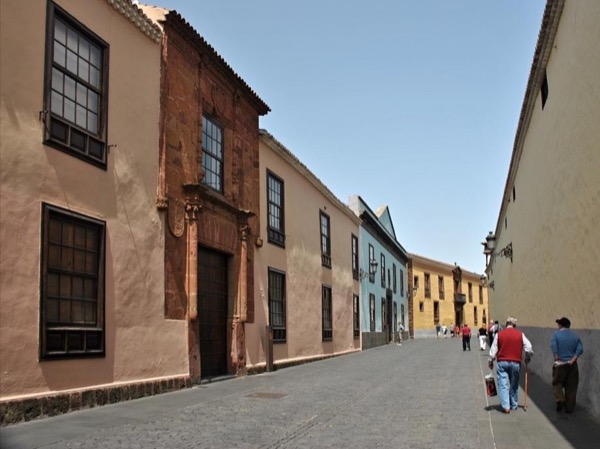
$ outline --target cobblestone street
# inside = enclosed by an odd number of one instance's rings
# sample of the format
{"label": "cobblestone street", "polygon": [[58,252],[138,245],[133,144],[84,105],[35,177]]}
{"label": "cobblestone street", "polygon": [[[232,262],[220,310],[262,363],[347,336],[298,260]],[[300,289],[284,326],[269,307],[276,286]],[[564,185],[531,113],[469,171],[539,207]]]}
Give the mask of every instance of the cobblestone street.
{"label": "cobblestone street", "polygon": [[[581,408],[570,416],[557,414],[552,408],[551,392],[538,389],[539,400],[533,397],[537,381],[530,376],[530,394],[527,411],[520,409],[506,416],[499,412],[497,398],[487,398],[482,377],[490,371],[486,365],[487,353],[478,350],[473,340],[473,351],[463,352],[459,340],[450,338],[407,341],[402,346],[392,345],[268,373],[207,384],[190,389],[11,426],[0,429],[0,447],[5,448],[272,448],[450,448],[480,449],[495,448],[591,448],[600,436],[599,426]],[[520,392],[520,403],[524,404],[524,393]]]}

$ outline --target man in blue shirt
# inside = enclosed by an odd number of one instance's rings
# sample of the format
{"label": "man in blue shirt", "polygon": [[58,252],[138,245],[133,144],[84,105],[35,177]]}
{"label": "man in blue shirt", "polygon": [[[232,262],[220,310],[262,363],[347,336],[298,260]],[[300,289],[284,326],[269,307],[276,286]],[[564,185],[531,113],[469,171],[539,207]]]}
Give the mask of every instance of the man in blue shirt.
{"label": "man in blue shirt", "polygon": [[566,413],[572,413],[576,403],[576,397],[579,379],[577,360],[583,353],[583,345],[578,335],[574,332],[570,330],[571,323],[568,318],[564,317],[556,320],[559,329],[553,335],[551,341],[551,348],[555,361],[553,366],[552,379],[553,391],[556,404],[556,410],[561,411],[564,406]]}

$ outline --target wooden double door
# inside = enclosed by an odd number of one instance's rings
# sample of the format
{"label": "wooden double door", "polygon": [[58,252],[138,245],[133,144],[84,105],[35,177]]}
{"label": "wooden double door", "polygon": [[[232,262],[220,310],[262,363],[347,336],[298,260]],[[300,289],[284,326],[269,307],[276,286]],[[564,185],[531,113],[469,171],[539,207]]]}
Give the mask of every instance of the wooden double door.
{"label": "wooden double door", "polygon": [[228,261],[229,257],[225,254],[201,247],[198,250],[198,306],[200,333],[201,379],[209,378],[227,374],[227,356],[228,352],[227,335],[228,295]]}

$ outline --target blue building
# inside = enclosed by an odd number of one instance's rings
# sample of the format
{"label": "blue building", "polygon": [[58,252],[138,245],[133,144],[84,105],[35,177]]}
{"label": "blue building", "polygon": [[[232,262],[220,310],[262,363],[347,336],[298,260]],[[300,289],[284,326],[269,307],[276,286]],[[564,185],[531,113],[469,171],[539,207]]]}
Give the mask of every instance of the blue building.
{"label": "blue building", "polygon": [[349,201],[349,207],[362,221],[359,232],[359,262],[360,300],[360,326],[362,350],[386,344],[394,340],[398,322],[403,323],[405,334],[408,329],[408,310],[407,277],[408,256],[401,244],[397,241],[392,220],[387,206],[382,206],[374,212],[359,195],[352,195]]}

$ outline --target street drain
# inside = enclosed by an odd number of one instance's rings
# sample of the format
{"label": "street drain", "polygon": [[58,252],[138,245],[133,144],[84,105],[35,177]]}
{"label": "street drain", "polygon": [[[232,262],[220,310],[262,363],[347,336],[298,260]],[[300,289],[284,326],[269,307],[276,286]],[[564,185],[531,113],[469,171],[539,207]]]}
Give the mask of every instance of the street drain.
{"label": "street drain", "polygon": [[279,399],[285,396],[286,396],[286,394],[278,393],[258,392],[247,395],[246,397],[252,398],[269,399]]}

